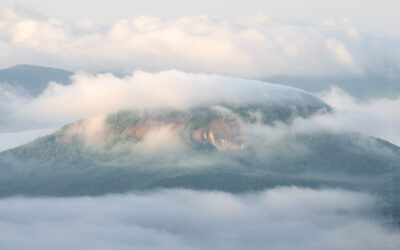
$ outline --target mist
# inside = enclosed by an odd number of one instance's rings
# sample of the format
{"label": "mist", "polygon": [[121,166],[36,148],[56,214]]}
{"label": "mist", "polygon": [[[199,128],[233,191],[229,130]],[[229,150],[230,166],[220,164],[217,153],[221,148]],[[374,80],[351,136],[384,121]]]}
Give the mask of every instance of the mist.
{"label": "mist", "polygon": [[301,189],[293,186],[240,195],[218,192],[201,192],[186,190],[163,190],[147,193],[138,193],[97,197],[65,198],[31,198],[17,197],[0,200],[0,248],[5,249],[78,249],[96,248],[101,249],[234,249],[263,249],[267,246],[273,249],[395,249],[399,246],[400,232],[387,228],[382,220],[370,215],[378,201],[375,197],[365,194],[339,190],[323,190]]}
{"label": "mist", "polygon": [[[71,85],[66,86],[52,81],[43,93],[37,97],[33,98],[4,85],[0,92],[4,98],[0,105],[0,109],[3,113],[1,125],[4,137],[6,132],[23,131],[60,127],[67,123],[90,117],[104,117],[108,114],[124,110],[170,109],[183,111],[202,106],[215,106],[220,113],[224,111],[217,105],[223,103],[247,104],[256,103],[266,103],[283,105],[300,104],[311,104],[313,100],[305,97],[312,94],[294,88],[252,80],[214,75],[196,74],[177,71],[166,71],[154,73],[139,71],[133,73],[123,78],[119,78],[111,74],[103,74],[93,75],[85,73],[80,73],[73,76]],[[353,131],[382,138],[398,145],[400,141],[399,133],[400,123],[396,112],[400,107],[399,99],[382,99],[360,100],[353,97],[337,87],[333,87],[330,91],[316,93],[315,96],[332,107],[334,112],[321,113],[306,119],[302,118],[295,119],[291,124],[275,123],[264,127],[263,131],[269,134],[268,140],[290,133],[327,131],[336,132],[344,132]],[[86,138],[95,136],[102,128],[99,119],[92,118],[87,121],[99,120],[97,126],[84,129]],[[8,146],[3,146],[3,150],[19,144],[11,142]],[[21,139],[21,144],[34,138],[28,136],[26,140]],[[252,137],[251,133],[245,137]]]}

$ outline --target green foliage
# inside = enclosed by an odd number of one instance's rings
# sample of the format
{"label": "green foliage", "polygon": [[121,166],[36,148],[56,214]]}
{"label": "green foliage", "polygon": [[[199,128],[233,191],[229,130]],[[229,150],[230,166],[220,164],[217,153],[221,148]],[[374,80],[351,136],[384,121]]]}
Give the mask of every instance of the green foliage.
{"label": "green foliage", "polygon": [[[105,143],[105,147],[100,150],[88,147],[78,140],[68,142],[55,140],[75,124],[67,125],[55,134],[43,137],[26,145],[0,153],[0,196],[6,196],[22,194],[29,195],[46,195],[61,196],[94,195],[164,187],[180,187],[213,190],[222,190],[230,192],[243,192],[285,185],[292,185],[316,188],[330,187],[364,191],[377,194],[387,202],[391,197],[387,187],[387,179],[391,179],[394,193],[400,193],[400,148],[385,141],[353,133],[327,133],[297,134],[283,138],[276,144],[259,148],[250,146],[243,150],[223,152],[219,152],[209,145],[204,145],[192,140],[192,131],[206,126],[213,120],[224,116],[215,110],[199,109],[187,114],[177,112],[170,116],[158,118],[164,121],[183,120],[186,127],[182,133],[187,145],[186,149],[178,153],[170,151],[157,153],[135,152],[113,152],[114,146],[137,139],[120,135],[108,138]],[[288,122],[294,114],[307,111],[294,107],[285,108],[260,106],[240,107],[226,106],[235,113],[245,117],[252,112],[260,112],[265,118],[266,124],[278,119]],[[106,123],[121,133],[127,128],[134,126],[139,120],[137,114],[130,112],[121,112],[107,118]],[[394,199],[391,204],[396,218],[400,224],[400,199]],[[305,148],[303,153],[292,152],[294,144]]]}
{"label": "green foliage", "polygon": [[[167,180],[173,176],[185,179],[185,175],[199,174],[208,176],[207,169],[193,167],[177,175],[178,169],[173,166],[182,160],[189,161],[193,157],[198,157],[209,162],[213,171],[213,175],[226,172],[239,177],[245,174],[248,181],[240,187],[233,187],[231,191],[253,189],[252,176],[263,179],[270,179],[272,175],[277,180],[283,178],[288,181],[272,183],[288,184],[294,178],[297,182],[305,184],[311,180],[310,176],[326,176],[322,178],[316,178],[311,183],[328,183],[326,179],[333,179],[333,176],[347,176],[347,179],[354,180],[353,184],[360,185],[355,179],[367,176],[377,181],[382,175],[393,174],[400,176],[400,148],[381,140],[375,140],[376,148],[362,146],[364,138],[354,134],[303,134],[289,139],[306,147],[310,152],[299,155],[283,152],[264,156],[259,149],[249,147],[245,150],[229,152],[218,152],[214,150],[209,151],[194,147],[194,151],[181,155],[174,156],[161,154],[150,156],[136,154],[131,156],[112,152],[107,150],[96,150],[88,147],[78,142],[63,143],[55,141],[56,135],[46,136],[24,146],[0,153],[0,177],[0,185],[4,187],[4,181],[14,179],[15,190],[11,192],[0,188],[0,195],[13,194],[20,192],[38,192],[47,193],[46,188],[35,189],[35,185],[28,188],[29,183],[52,182],[58,176],[71,177],[82,179],[82,185],[95,185],[99,188],[98,192],[106,193],[109,189],[98,185],[113,176],[119,176],[123,173],[130,178],[138,173],[146,173],[160,181]],[[154,183],[154,179],[144,179],[136,180],[136,184],[126,181],[126,186],[118,186],[127,191],[138,185],[144,188],[150,183]],[[119,141],[109,141],[110,149]],[[82,186],[74,186],[79,194]],[[91,174],[96,175],[98,179],[90,178]],[[203,188],[211,188],[204,182]],[[130,138],[121,138],[117,140],[125,140]],[[58,194],[63,196],[63,190]],[[340,183],[340,179],[334,182]],[[69,189],[73,187],[64,186]],[[233,165],[241,167],[231,167]]]}
{"label": "green foliage", "polygon": [[60,129],[57,131],[56,131],[54,135],[62,135],[67,131],[73,127],[77,125],[78,125],[83,122],[83,120],[79,120],[65,125]]}
{"label": "green foliage", "polygon": [[135,113],[130,111],[122,111],[115,114],[113,114],[109,115],[106,119],[106,124],[113,126],[119,133],[122,133],[127,128],[135,126],[136,123],[140,120],[139,115]]}
{"label": "green foliage", "polygon": [[190,125],[189,127],[188,125],[189,130],[193,131],[206,126],[213,120],[219,118],[220,116],[217,112],[210,110],[208,110],[197,114],[193,119]]}
{"label": "green foliage", "polygon": [[[257,121],[255,115],[257,112],[261,117],[264,124],[268,125],[272,125],[274,122],[279,121],[287,124],[291,123],[293,119],[299,116],[305,118],[310,116],[317,112],[319,109],[324,108],[328,111],[331,109],[327,106],[316,102],[315,105],[308,106],[304,106],[299,104],[294,103],[291,105],[283,104],[285,105],[275,104],[267,104],[249,105],[245,106],[241,105],[237,105],[223,104],[223,106],[230,110],[235,114],[239,116],[243,121],[252,123]],[[312,103],[312,100],[308,100],[308,102]]]}

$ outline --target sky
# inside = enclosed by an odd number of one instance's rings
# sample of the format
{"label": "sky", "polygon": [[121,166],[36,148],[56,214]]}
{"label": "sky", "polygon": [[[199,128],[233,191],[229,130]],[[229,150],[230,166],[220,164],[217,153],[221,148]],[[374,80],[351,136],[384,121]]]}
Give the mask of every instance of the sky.
{"label": "sky", "polygon": [[157,16],[161,18],[174,18],[182,16],[190,16],[207,15],[214,18],[225,19],[232,19],[258,12],[262,12],[274,19],[302,22],[318,21],[327,18],[348,18],[360,27],[368,27],[379,30],[394,31],[400,23],[400,17],[394,12],[400,8],[400,3],[395,0],[328,0],[324,1],[314,0],[295,1],[291,0],[274,1],[270,0],[250,0],[246,1],[232,0],[228,2],[223,0],[189,0],[185,1],[175,0],[166,1],[152,0],[145,1],[117,0],[112,1],[104,0],[91,0],[81,1],[77,0],[63,1],[39,0],[3,0],[0,4],[0,8],[15,8],[23,9],[32,14],[55,17],[70,20],[89,18],[99,22],[111,23],[121,19],[139,15],[146,15]]}
{"label": "sky", "polygon": [[377,75],[387,77],[400,75],[400,37],[386,28],[390,26],[380,23],[380,30],[375,29],[373,24],[362,27],[352,21],[352,17],[330,17],[293,21],[286,17],[275,18],[262,11],[239,15],[235,18],[215,18],[210,14],[163,17],[155,15],[132,14],[128,18],[121,17],[111,22],[96,22],[93,18],[71,19],[62,19],[54,13],[45,17],[17,7],[11,8],[4,8],[0,16],[0,68],[23,63],[65,68],[73,71],[130,73],[134,70],[154,71],[175,69],[191,72],[197,72],[260,79],[272,76],[338,76]]}

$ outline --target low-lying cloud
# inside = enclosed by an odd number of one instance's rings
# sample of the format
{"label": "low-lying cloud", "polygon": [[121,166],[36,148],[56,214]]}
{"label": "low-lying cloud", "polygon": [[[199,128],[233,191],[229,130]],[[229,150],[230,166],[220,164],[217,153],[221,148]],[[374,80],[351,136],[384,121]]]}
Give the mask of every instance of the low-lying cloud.
{"label": "low-lying cloud", "polygon": [[392,71],[397,73],[399,68],[398,51],[392,49],[400,42],[396,38],[360,32],[351,23],[348,19],[341,21],[304,24],[286,23],[284,21],[272,20],[260,13],[250,16],[240,18],[236,21],[216,20],[206,16],[187,17],[165,20],[151,16],[138,16],[131,19],[123,19],[110,26],[97,24],[88,19],[77,23],[69,23],[54,19],[35,19],[26,17],[6,8],[0,18],[0,57],[3,67],[21,63],[26,63],[55,66],[74,70],[131,72],[134,68],[153,71],[175,69],[187,71],[220,74],[241,77],[259,78],[276,75],[296,75],[327,76],[353,74],[370,74],[387,75],[389,71],[387,67],[388,63],[393,66]]}
{"label": "low-lying cloud", "polygon": [[385,99],[385,98],[373,100],[359,101],[342,90],[334,87],[329,91],[317,94],[323,101],[335,108],[333,115],[316,116],[311,123],[317,124],[332,131],[355,131],[387,140],[400,146],[400,117],[397,112],[400,108],[400,98],[392,99]]}
{"label": "low-lying cloud", "polygon": [[[360,101],[350,95],[344,91],[336,87],[332,87],[329,91],[318,93],[315,95],[333,108],[333,112],[327,113],[321,113],[308,118],[297,118],[289,125],[278,122],[270,126],[264,126],[257,124],[246,128],[246,136],[253,140],[262,142],[262,144],[273,144],[278,142],[285,136],[298,133],[309,133],[325,131],[334,132],[357,132],[386,140],[400,146],[400,118],[397,113],[400,108],[400,98],[392,99],[385,99],[387,98],[366,100]],[[267,138],[260,136],[261,135],[268,135]]]}
{"label": "low-lying cloud", "polygon": [[50,83],[47,89],[38,97],[32,100],[31,106],[36,112],[44,115],[66,117],[82,117],[120,111],[126,109],[169,108],[181,110],[201,106],[206,106],[224,103],[235,103],[239,104],[267,102],[274,103],[290,101],[306,102],[302,96],[303,91],[289,87],[253,80],[215,75],[189,73],[173,70],[154,73],[137,71],[132,74],[123,78],[119,78],[111,74],[101,74],[97,75],[81,74],[74,75],[72,85],[64,85],[56,83]]}
{"label": "low-lying cloud", "polygon": [[293,187],[286,187],[242,195],[236,195],[220,192],[202,192],[186,190],[163,190],[152,193],[73,198],[27,198],[19,197],[0,200],[0,248],[17,250],[28,249],[144,249],[263,249],[267,246],[272,249],[363,249],[397,249],[400,245],[399,231],[386,228],[373,214],[373,208],[377,201],[369,195],[339,190],[323,190],[301,189]]}
{"label": "low-lying cloud", "polygon": [[[252,80],[222,76],[187,73],[174,70],[154,73],[140,71],[136,71],[131,75],[121,78],[108,74],[93,75],[82,73],[74,75],[72,84],[67,86],[52,82],[40,96],[32,98],[5,85],[0,88],[0,95],[4,98],[0,101],[1,123],[1,131],[20,130],[25,126],[27,130],[41,128],[60,127],[66,123],[89,117],[103,117],[107,114],[124,110],[137,110],[155,108],[186,110],[197,106],[210,106],[226,102],[241,104],[256,102],[283,104],[289,102],[307,103],[311,100],[304,99],[304,92],[293,88]],[[400,146],[400,139],[399,135],[400,121],[396,112],[400,107],[399,98],[393,99],[357,100],[340,89],[334,87],[329,91],[315,94],[334,109],[332,113],[321,114],[305,119],[296,119],[291,125],[276,123],[271,126],[261,128],[263,132],[273,136],[268,136],[268,142],[288,133],[303,132],[312,132],[324,130],[337,132],[346,131],[354,131],[382,138]],[[88,136],[96,136],[97,131],[89,131]]]}

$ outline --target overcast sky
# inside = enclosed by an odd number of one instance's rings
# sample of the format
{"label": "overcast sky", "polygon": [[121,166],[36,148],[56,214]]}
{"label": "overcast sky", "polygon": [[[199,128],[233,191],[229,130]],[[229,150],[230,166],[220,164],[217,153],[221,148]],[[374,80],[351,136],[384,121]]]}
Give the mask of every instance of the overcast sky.
{"label": "overcast sky", "polygon": [[319,0],[304,0],[300,1],[292,0],[248,0],[244,1],[238,0],[199,0],[171,0],[167,1],[153,0],[141,1],[133,0],[88,0],[84,1],[78,0],[61,1],[43,0],[1,0],[0,8],[17,8],[34,14],[38,14],[50,17],[64,19],[74,19],[89,18],[99,22],[111,23],[124,18],[129,18],[139,15],[149,15],[164,18],[175,18],[181,16],[188,16],[207,15],[214,18],[233,19],[239,16],[248,15],[257,12],[262,12],[272,18],[298,22],[313,22],[328,18],[348,18],[360,28],[375,29],[393,33],[400,24],[400,15],[397,15],[396,10],[400,9],[400,1],[392,0]]}
{"label": "overcast sky", "polygon": [[[172,5],[182,7],[170,12],[168,7],[159,6],[155,4],[148,10],[132,4],[113,5],[108,8],[108,4],[99,2],[88,6],[88,2],[81,2],[82,6],[58,6],[53,11],[51,2],[19,3],[4,7],[0,16],[0,67],[6,67],[18,64],[35,64],[63,68],[75,71],[106,72],[121,72],[130,73],[136,69],[140,69],[153,71],[175,69],[192,72],[208,73],[250,78],[263,78],[276,75],[301,75],[314,76],[351,75],[376,75],[387,76],[400,71],[400,39],[387,12],[396,8],[394,4],[388,8],[384,6],[350,6],[351,12],[340,5],[330,11],[315,9],[311,3],[305,6],[298,6],[298,12],[292,12],[293,6],[274,6],[270,8],[268,3],[257,8],[251,4],[239,13],[240,6],[234,5],[231,11],[225,12],[223,7],[192,10],[178,3]],[[150,10],[164,9],[161,14]],[[133,11],[125,13],[132,5]]]}

